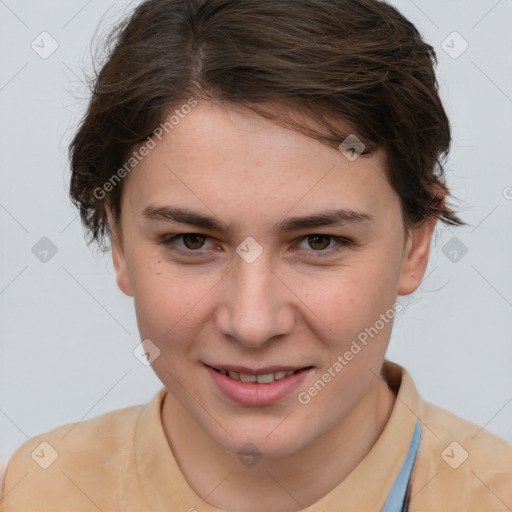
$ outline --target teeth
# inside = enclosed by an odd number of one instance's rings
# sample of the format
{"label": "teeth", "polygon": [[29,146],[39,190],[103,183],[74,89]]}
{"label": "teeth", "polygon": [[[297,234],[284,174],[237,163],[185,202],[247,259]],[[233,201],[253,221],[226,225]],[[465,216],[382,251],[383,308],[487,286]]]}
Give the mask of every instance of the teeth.
{"label": "teeth", "polygon": [[240,378],[240,382],[241,381],[245,383],[249,383],[256,382],[257,378],[256,375],[253,375],[242,373],[239,374]]}
{"label": "teeth", "polygon": [[234,380],[239,381],[246,383],[253,383],[257,382],[263,384],[268,384],[274,382],[275,380],[279,380],[291,375],[296,372],[294,370],[284,371],[279,371],[271,373],[256,375],[235,372],[230,370],[228,371],[221,369],[219,372],[224,375],[229,375],[230,378]]}
{"label": "teeth", "polygon": [[266,374],[258,375],[256,377],[257,382],[260,383],[264,384],[272,382],[275,380],[274,377],[274,373],[270,373]]}

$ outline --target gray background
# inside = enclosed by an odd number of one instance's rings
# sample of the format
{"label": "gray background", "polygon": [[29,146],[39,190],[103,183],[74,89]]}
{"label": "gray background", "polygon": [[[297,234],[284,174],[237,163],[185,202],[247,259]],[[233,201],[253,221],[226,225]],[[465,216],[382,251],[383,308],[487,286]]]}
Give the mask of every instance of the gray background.
{"label": "gray background", "polygon": [[[82,420],[111,410],[149,401],[161,385],[150,367],[144,367],[132,353],[139,341],[132,299],[122,295],[115,282],[110,253],[103,255],[86,247],[79,222],[67,196],[69,177],[66,148],[87,101],[88,91],[83,82],[83,70],[90,69],[90,43],[99,22],[101,34],[135,3],[92,0],[40,1],[0,0],[0,110],[1,151],[0,226],[0,460],[6,460],[15,449],[30,437],[66,423]],[[458,200],[456,204],[470,228],[437,229],[425,281],[416,293],[400,300],[408,308],[397,316],[387,357],[408,368],[422,397],[445,408],[512,442],[512,343],[509,323],[512,316],[512,178],[511,165],[512,117],[511,0],[431,0],[427,2],[395,0],[391,3],[409,18],[438,53],[440,90],[453,127],[453,148],[446,166],[449,184]],[[56,255],[40,253],[43,236],[48,238],[57,250]],[[52,40],[39,34],[47,31],[59,46],[50,56],[40,54],[51,49]],[[458,32],[469,45],[465,53],[463,40],[452,32]]]}

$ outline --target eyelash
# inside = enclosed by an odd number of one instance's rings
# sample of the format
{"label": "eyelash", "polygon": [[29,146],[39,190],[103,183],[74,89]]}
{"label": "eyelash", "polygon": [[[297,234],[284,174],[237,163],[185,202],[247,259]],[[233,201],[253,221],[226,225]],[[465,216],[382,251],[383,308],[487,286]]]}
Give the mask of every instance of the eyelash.
{"label": "eyelash", "polygon": [[[315,259],[330,256],[334,253],[339,253],[345,248],[356,245],[354,241],[346,238],[333,235],[321,234],[319,233],[306,235],[300,238],[300,242],[310,237],[319,236],[329,238],[333,241],[337,242],[340,245],[327,250],[309,251],[307,252],[314,253],[305,257],[308,259]],[[165,246],[168,249],[186,257],[201,257],[205,251],[186,249],[174,246],[175,241],[182,238],[187,235],[196,235],[208,239],[208,236],[197,233],[184,233],[176,235],[165,235],[159,238],[157,244]]]}

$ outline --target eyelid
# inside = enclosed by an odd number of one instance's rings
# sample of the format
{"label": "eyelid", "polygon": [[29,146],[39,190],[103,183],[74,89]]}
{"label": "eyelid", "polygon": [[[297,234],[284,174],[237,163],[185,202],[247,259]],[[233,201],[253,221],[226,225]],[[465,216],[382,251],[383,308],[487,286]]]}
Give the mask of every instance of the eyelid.
{"label": "eyelid", "polygon": [[[160,237],[157,243],[163,245],[167,247],[174,245],[175,241],[181,239],[187,235],[196,235],[205,238],[206,243],[211,237],[207,235],[201,233],[191,232],[186,233],[174,234],[168,234]],[[183,247],[177,246],[176,251],[186,255],[201,254],[207,251],[202,248],[197,250],[188,249]]]}
{"label": "eyelid", "polygon": [[[359,245],[354,240],[341,236],[322,233],[310,233],[299,237],[293,240],[294,243],[299,243],[312,236],[323,236],[331,239],[337,243],[336,246],[326,250],[320,250],[318,251],[303,249],[294,250],[293,253],[305,251],[310,254],[304,258],[308,259],[325,258],[335,253],[339,253],[346,248]],[[187,235],[195,235],[203,237],[207,240],[213,238],[208,235],[192,232],[176,234],[169,234],[159,237],[157,244],[162,245],[173,251],[186,257],[200,257],[210,251],[201,249],[195,250],[185,248],[178,246],[171,248],[175,241],[181,239]]]}
{"label": "eyelid", "polygon": [[[293,242],[298,241],[298,244],[303,243],[301,242],[307,241],[308,238],[313,237],[323,237],[330,238],[332,241],[343,244],[347,244],[351,241],[345,237],[320,233],[314,233],[299,237]],[[325,249],[316,251],[312,250],[312,252],[325,253],[329,251]]]}
{"label": "eyelid", "polygon": [[[336,245],[326,250],[321,250],[317,251],[305,249],[307,254],[305,257],[306,260],[322,259],[326,259],[335,254],[343,251],[346,249],[357,245],[354,241],[345,237],[336,235],[332,235],[323,233],[313,233],[299,237],[299,241],[305,240],[309,237],[314,236],[322,236],[327,237],[331,239],[336,242]],[[300,249],[299,248],[298,252],[304,251],[304,249]]]}

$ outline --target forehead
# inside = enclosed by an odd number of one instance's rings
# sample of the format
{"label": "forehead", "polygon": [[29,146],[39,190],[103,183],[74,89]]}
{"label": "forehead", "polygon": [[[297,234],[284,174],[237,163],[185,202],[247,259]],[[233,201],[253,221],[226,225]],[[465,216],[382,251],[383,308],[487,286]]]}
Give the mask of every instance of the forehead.
{"label": "forehead", "polygon": [[182,206],[193,203],[201,207],[221,204],[226,212],[239,210],[265,215],[270,211],[278,215],[297,208],[310,210],[339,207],[363,209],[376,213],[397,199],[384,173],[385,155],[382,149],[370,156],[362,156],[352,161],[339,151],[297,131],[285,128],[245,108],[210,102],[200,102],[180,119],[168,132],[164,132],[154,148],[142,159],[130,174],[125,184],[131,205],[139,210],[151,205],[180,201]]}

